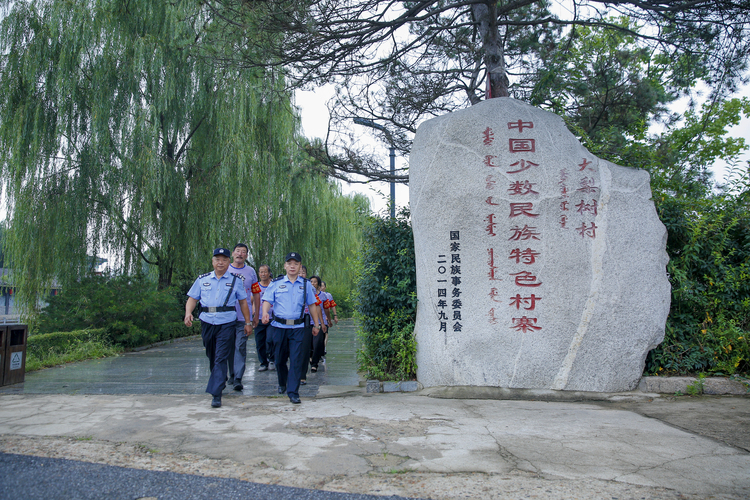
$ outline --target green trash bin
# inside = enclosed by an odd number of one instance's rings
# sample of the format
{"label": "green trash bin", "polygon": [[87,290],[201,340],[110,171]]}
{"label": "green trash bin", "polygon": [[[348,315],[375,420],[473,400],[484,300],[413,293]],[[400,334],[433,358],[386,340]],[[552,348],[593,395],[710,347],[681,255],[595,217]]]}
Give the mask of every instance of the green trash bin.
{"label": "green trash bin", "polygon": [[25,378],[25,366],[27,350],[28,325],[19,324],[0,325],[2,332],[3,341],[0,345],[2,353],[2,360],[0,364],[2,368],[1,385],[11,385],[23,383]]}

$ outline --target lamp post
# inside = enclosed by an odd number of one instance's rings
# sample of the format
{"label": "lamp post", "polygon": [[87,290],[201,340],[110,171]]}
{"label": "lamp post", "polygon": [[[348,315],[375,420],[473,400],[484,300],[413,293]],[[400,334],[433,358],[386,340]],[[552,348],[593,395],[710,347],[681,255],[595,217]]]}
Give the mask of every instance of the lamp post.
{"label": "lamp post", "polygon": [[390,144],[390,172],[391,176],[390,187],[390,217],[395,219],[395,182],[394,178],[395,174],[395,150],[389,131],[383,126],[376,123],[372,120],[360,117],[354,117],[353,119],[354,123],[376,129],[384,132]]}

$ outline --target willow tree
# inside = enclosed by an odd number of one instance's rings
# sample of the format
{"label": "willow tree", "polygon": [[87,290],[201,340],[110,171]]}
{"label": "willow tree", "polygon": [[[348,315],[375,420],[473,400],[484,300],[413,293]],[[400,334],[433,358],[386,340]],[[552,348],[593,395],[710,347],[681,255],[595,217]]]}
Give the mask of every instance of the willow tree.
{"label": "willow tree", "polygon": [[[259,256],[274,243],[282,246],[295,236],[292,229],[302,218],[293,190],[298,176],[317,187],[329,185],[324,178],[309,175],[298,160],[298,121],[280,75],[260,69],[218,68],[202,55],[202,37],[213,21],[198,1],[169,2],[102,0],[19,0],[12,5],[0,29],[0,162],[9,227],[5,240],[5,251],[14,264],[14,279],[19,288],[19,298],[29,312],[40,292],[55,278],[64,284],[91,270],[89,255],[105,251],[123,272],[139,270],[144,262],[158,269],[159,286],[169,286],[176,275],[206,268],[209,248],[257,238],[264,249],[252,248]],[[328,231],[337,224],[326,222],[315,235],[346,248],[354,231]],[[262,224],[274,225],[274,242],[259,239]],[[328,214],[314,211],[312,220],[327,221]],[[313,246],[315,240],[295,240],[297,246]],[[296,199],[304,204],[308,199],[301,193]]]}

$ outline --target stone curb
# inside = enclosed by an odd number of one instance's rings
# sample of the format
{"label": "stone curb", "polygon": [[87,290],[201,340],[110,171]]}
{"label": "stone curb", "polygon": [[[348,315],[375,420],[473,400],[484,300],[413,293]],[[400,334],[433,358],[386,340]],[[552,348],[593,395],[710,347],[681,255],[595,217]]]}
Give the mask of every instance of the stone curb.
{"label": "stone curb", "polygon": [[722,377],[707,377],[702,380],[702,391],[700,380],[695,377],[643,377],[640,382],[638,388],[640,391],[664,394],[689,394],[689,388],[699,393],[711,395],[746,395],[750,394],[750,382],[746,382]]}
{"label": "stone curb", "polygon": [[[657,398],[662,395],[689,394],[688,387],[699,383],[696,377],[643,377],[637,389],[629,392],[610,393],[575,391],[560,391],[545,389],[516,389],[480,386],[442,386],[425,388],[417,381],[407,381],[393,382],[374,380],[369,380],[358,386],[321,386],[316,398],[327,398],[357,396],[364,394],[404,392],[417,392],[422,396],[446,399],[484,399],[507,400],[531,400],[557,402],[594,401],[634,401]],[[704,378],[702,391],[697,394],[744,396],[750,395],[750,383],[721,377]]]}

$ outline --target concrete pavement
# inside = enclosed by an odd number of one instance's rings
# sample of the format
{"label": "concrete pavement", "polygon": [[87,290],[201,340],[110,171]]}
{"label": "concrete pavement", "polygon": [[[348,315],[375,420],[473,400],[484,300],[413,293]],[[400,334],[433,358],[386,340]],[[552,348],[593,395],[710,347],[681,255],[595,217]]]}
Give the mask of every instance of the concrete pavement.
{"label": "concrete pavement", "polygon": [[[301,406],[292,406],[286,398],[228,396],[222,409],[210,409],[204,396],[106,395],[0,395],[0,452],[19,452],[141,468],[205,474],[205,464],[211,475],[242,478],[256,482],[360,493],[388,494],[429,498],[511,498],[539,488],[551,491],[547,498],[600,498],[604,494],[624,498],[680,498],[679,494],[701,498],[747,498],[750,494],[750,452],[630,411],[588,403],[455,399],[447,400],[412,394],[363,394],[354,395],[304,400]],[[727,404],[749,414],[748,398],[717,398],[716,410]]]}

